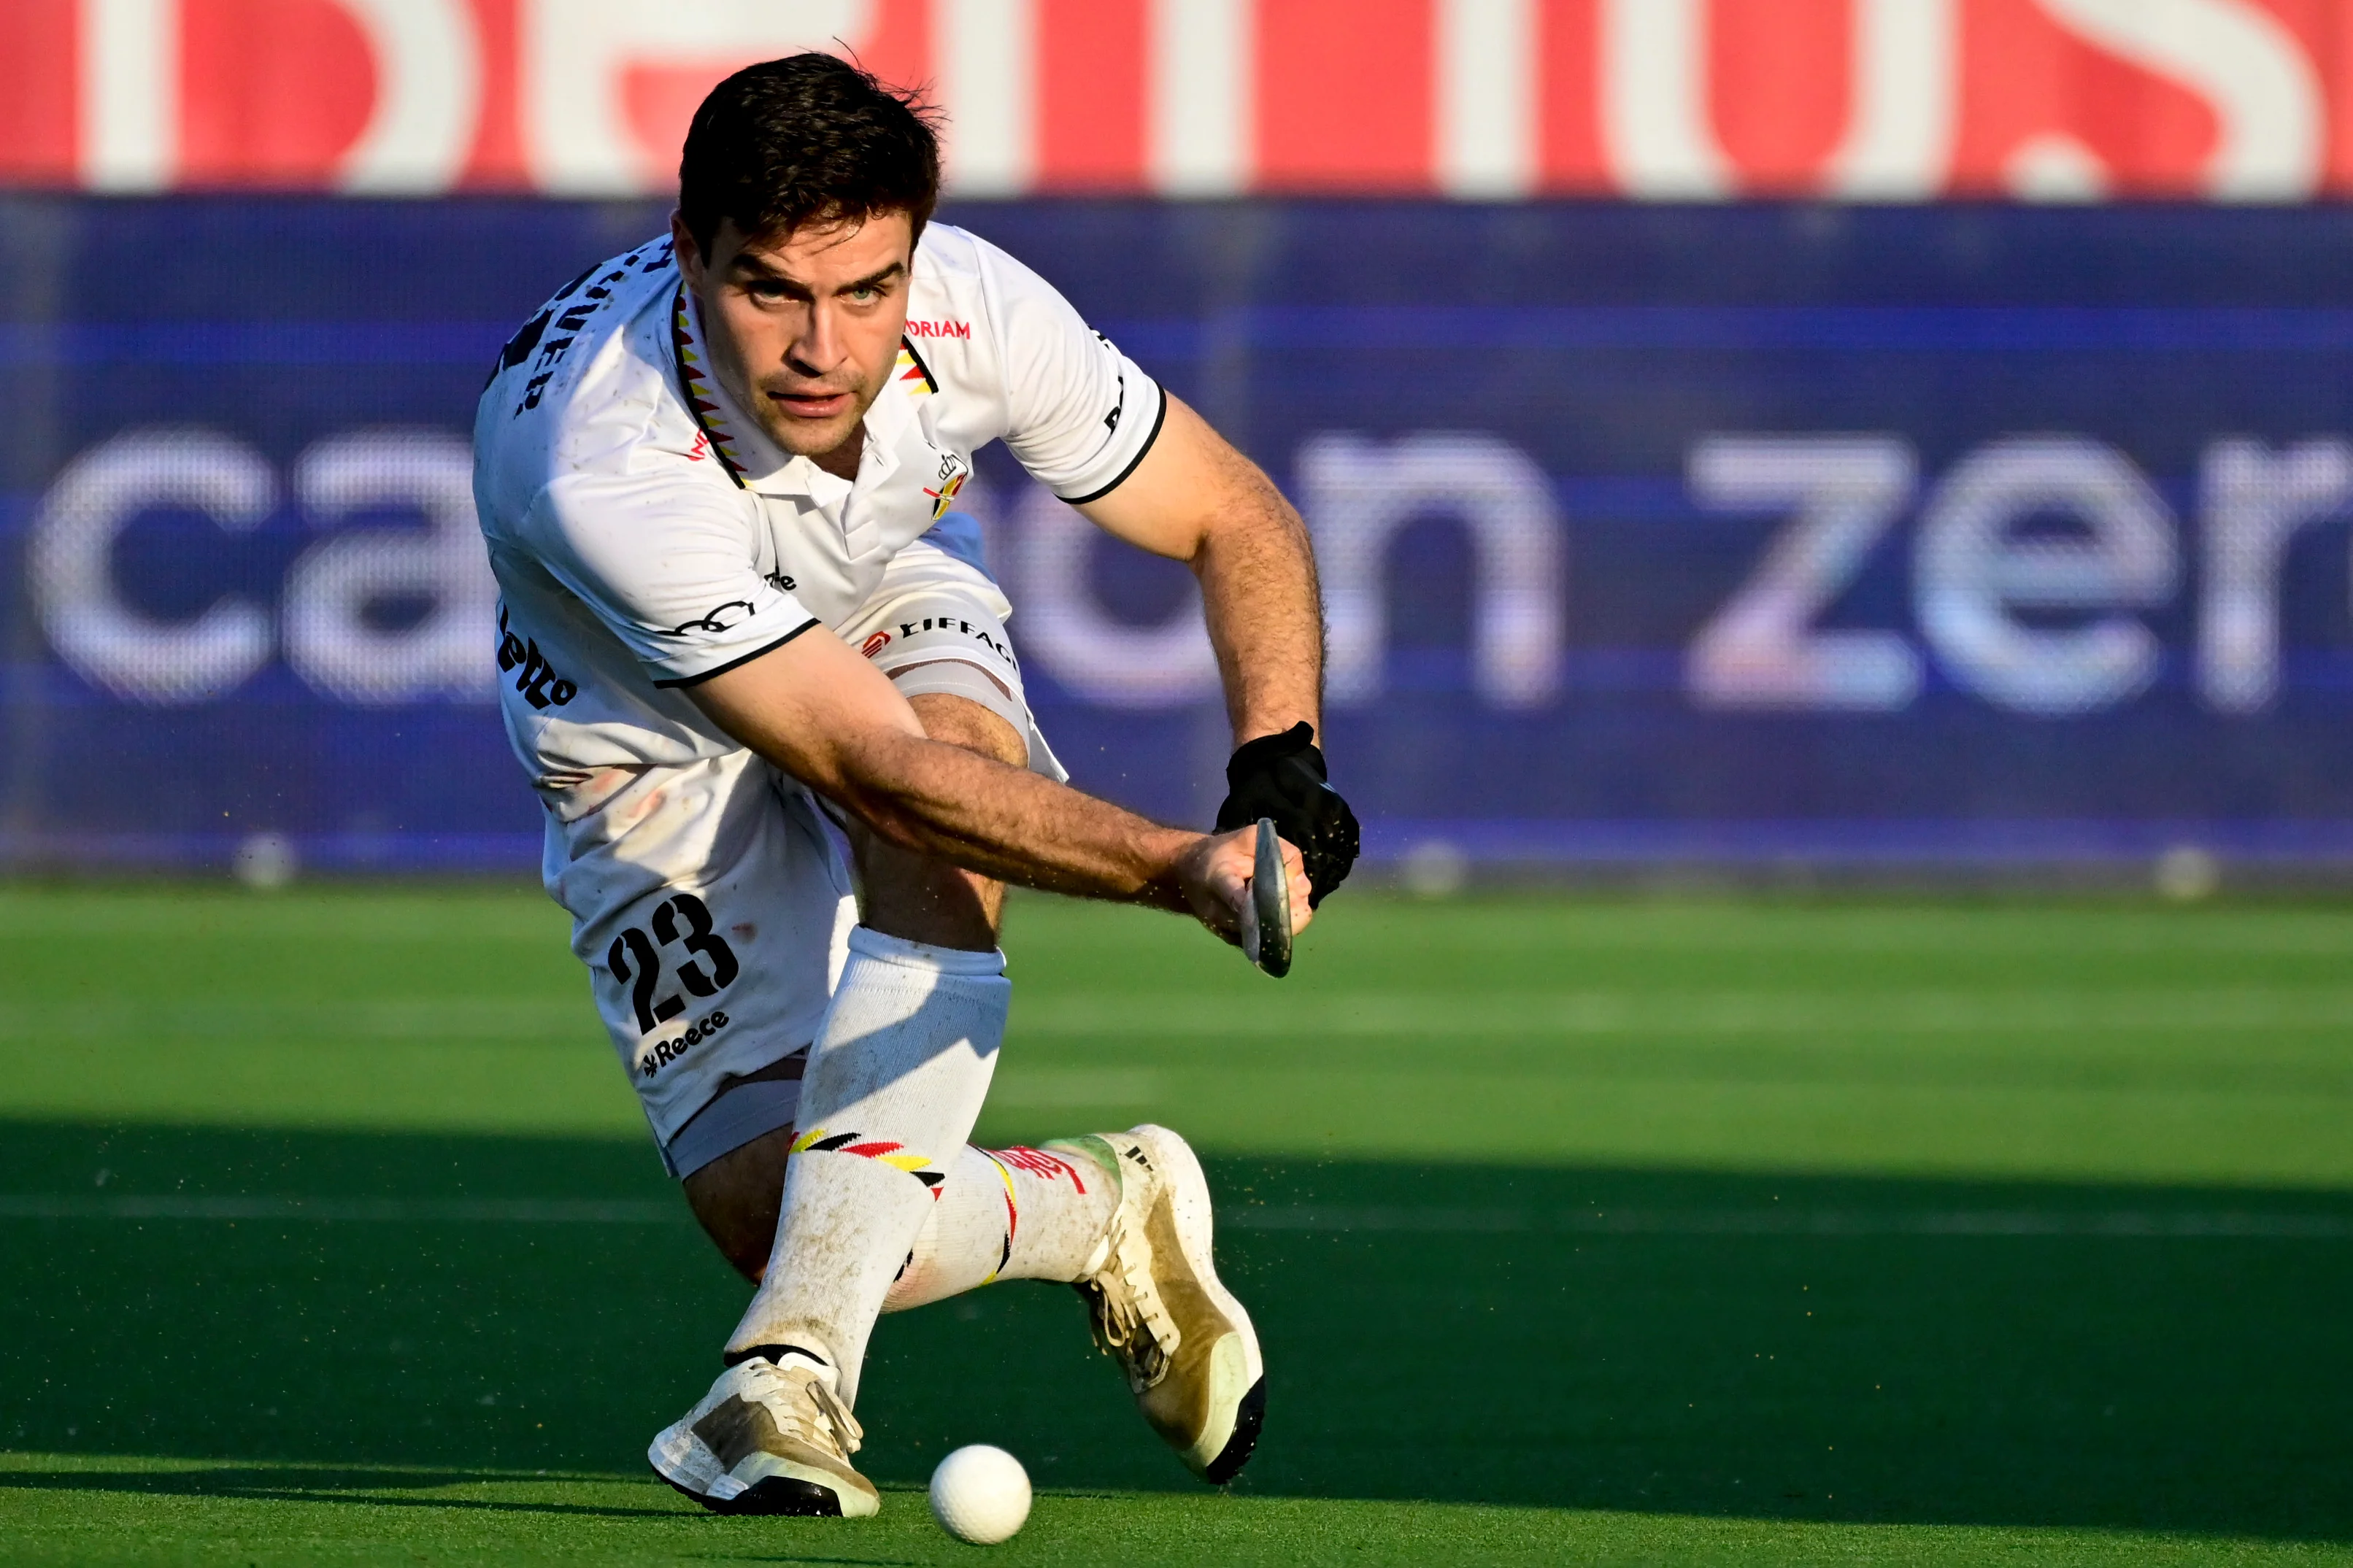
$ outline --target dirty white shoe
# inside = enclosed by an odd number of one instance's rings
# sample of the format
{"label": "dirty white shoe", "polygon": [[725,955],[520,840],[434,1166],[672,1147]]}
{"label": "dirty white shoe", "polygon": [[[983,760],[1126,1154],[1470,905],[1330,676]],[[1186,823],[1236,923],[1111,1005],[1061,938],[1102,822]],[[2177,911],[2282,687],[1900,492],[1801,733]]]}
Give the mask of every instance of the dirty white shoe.
{"label": "dirty white shoe", "polygon": [[1097,1345],[1120,1363],[1145,1417],[1195,1473],[1216,1484],[1229,1480],[1250,1458],[1262,1426],[1265,1399],[1263,1365],[1257,1336],[1240,1303],[1219,1282],[1211,1259],[1212,1212],[1208,1187],[1197,1158],[1178,1134],[1149,1123],[1125,1131],[1059,1141],[1045,1147],[1087,1155],[1118,1173],[1122,1194],[1104,1242],[1076,1288],[1088,1305]]}
{"label": "dirty white shoe", "polygon": [[717,1513],[870,1517],[880,1508],[878,1489],[848,1462],[861,1442],[863,1431],[833,1391],[833,1373],[812,1357],[780,1347],[775,1359],[757,1355],[728,1368],[700,1404],[656,1437],[647,1455],[655,1471],[672,1486]]}

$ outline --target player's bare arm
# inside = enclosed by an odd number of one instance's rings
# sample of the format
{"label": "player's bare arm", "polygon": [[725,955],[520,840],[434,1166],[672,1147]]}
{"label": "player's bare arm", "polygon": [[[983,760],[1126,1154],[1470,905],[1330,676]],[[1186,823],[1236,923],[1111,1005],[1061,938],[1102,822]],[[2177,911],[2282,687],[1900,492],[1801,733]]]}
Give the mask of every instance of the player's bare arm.
{"label": "player's bare arm", "polygon": [[[1213,931],[1230,937],[1251,870],[1251,837],[1246,831],[1209,836],[1161,826],[1101,800],[957,745],[929,740],[913,710],[883,676],[823,627],[815,627],[784,647],[691,689],[696,700],[729,734],[807,785],[839,804],[890,843],[1003,880],[1048,890],[1190,912]],[[1311,915],[1306,874],[1296,847],[1285,845],[1295,929],[1303,929]]]}
{"label": "player's bare arm", "polygon": [[1302,721],[1321,729],[1322,624],[1316,575],[1306,530],[1299,515],[1258,466],[1227,442],[1189,405],[1169,394],[1162,430],[1134,472],[1114,490],[1077,509],[1113,536],[1189,566],[1200,584],[1208,627],[1218,659],[1231,725],[1237,744],[1288,730]]}
{"label": "player's bare arm", "polygon": [[1113,536],[1187,564],[1198,579],[1237,747],[1228,769],[1229,789],[1215,826],[1229,830],[1269,817],[1287,842],[1300,846],[1316,903],[1346,878],[1358,850],[1358,825],[1343,798],[1330,788],[1321,748],[1322,621],[1317,580],[1307,531],[1299,515],[1263,472],[1182,401],[1169,394],[1161,432],[1126,481],[1079,509]]}

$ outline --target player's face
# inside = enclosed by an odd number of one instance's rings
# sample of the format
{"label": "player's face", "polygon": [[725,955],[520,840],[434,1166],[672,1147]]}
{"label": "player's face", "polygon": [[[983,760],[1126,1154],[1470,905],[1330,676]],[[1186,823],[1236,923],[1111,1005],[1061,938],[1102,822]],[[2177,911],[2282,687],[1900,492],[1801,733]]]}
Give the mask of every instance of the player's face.
{"label": "player's face", "polygon": [[836,458],[841,471],[855,474],[861,418],[892,372],[904,329],[913,233],[908,214],[883,212],[858,225],[809,225],[778,237],[747,238],[732,221],[722,224],[708,258],[700,256],[684,226],[673,220],[682,270],[700,304],[717,376],[727,392],[786,451],[819,459]]}

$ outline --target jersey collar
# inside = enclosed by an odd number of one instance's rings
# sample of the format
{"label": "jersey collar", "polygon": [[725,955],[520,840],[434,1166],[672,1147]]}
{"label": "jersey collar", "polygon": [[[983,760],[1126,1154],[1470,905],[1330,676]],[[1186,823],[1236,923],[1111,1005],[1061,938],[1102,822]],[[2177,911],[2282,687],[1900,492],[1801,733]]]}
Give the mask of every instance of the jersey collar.
{"label": "jersey collar", "polygon": [[675,292],[672,315],[672,340],[681,395],[723,467],[738,488],[751,488],[746,477],[770,478],[790,459],[735,408],[718,382],[700,324],[698,306],[681,280]]}

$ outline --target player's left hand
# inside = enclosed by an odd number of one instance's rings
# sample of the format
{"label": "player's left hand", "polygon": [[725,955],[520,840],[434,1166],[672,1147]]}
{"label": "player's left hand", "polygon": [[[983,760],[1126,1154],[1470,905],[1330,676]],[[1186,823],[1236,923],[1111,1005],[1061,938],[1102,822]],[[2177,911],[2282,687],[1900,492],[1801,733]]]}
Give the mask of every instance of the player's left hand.
{"label": "player's left hand", "polygon": [[1345,800],[1329,785],[1325,760],[1314,742],[1314,727],[1303,721],[1284,731],[1250,740],[1236,750],[1226,769],[1230,791],[1219,811],[1215,824],[1219,832],[1250,826],[1262,817],[1271,818],[1287,846],[1298,845],[1312,888],[1311,907],[1346,879],[1359,852],[1359,824]]}
{"label": "player's left hand", "polygon": [[[1257,833],[1255,823],[1238,831],[1208,836],[1198,840],[1178,867],[1179,879],[1194,914],[1207,928],[1230,944],[1240,945],[1242,913],[1251,898]],[[1300,849],[1286,838],[1281,845],[1287,879],[1292,926],[1294,936],[1313,921],[1313,888]]]}

